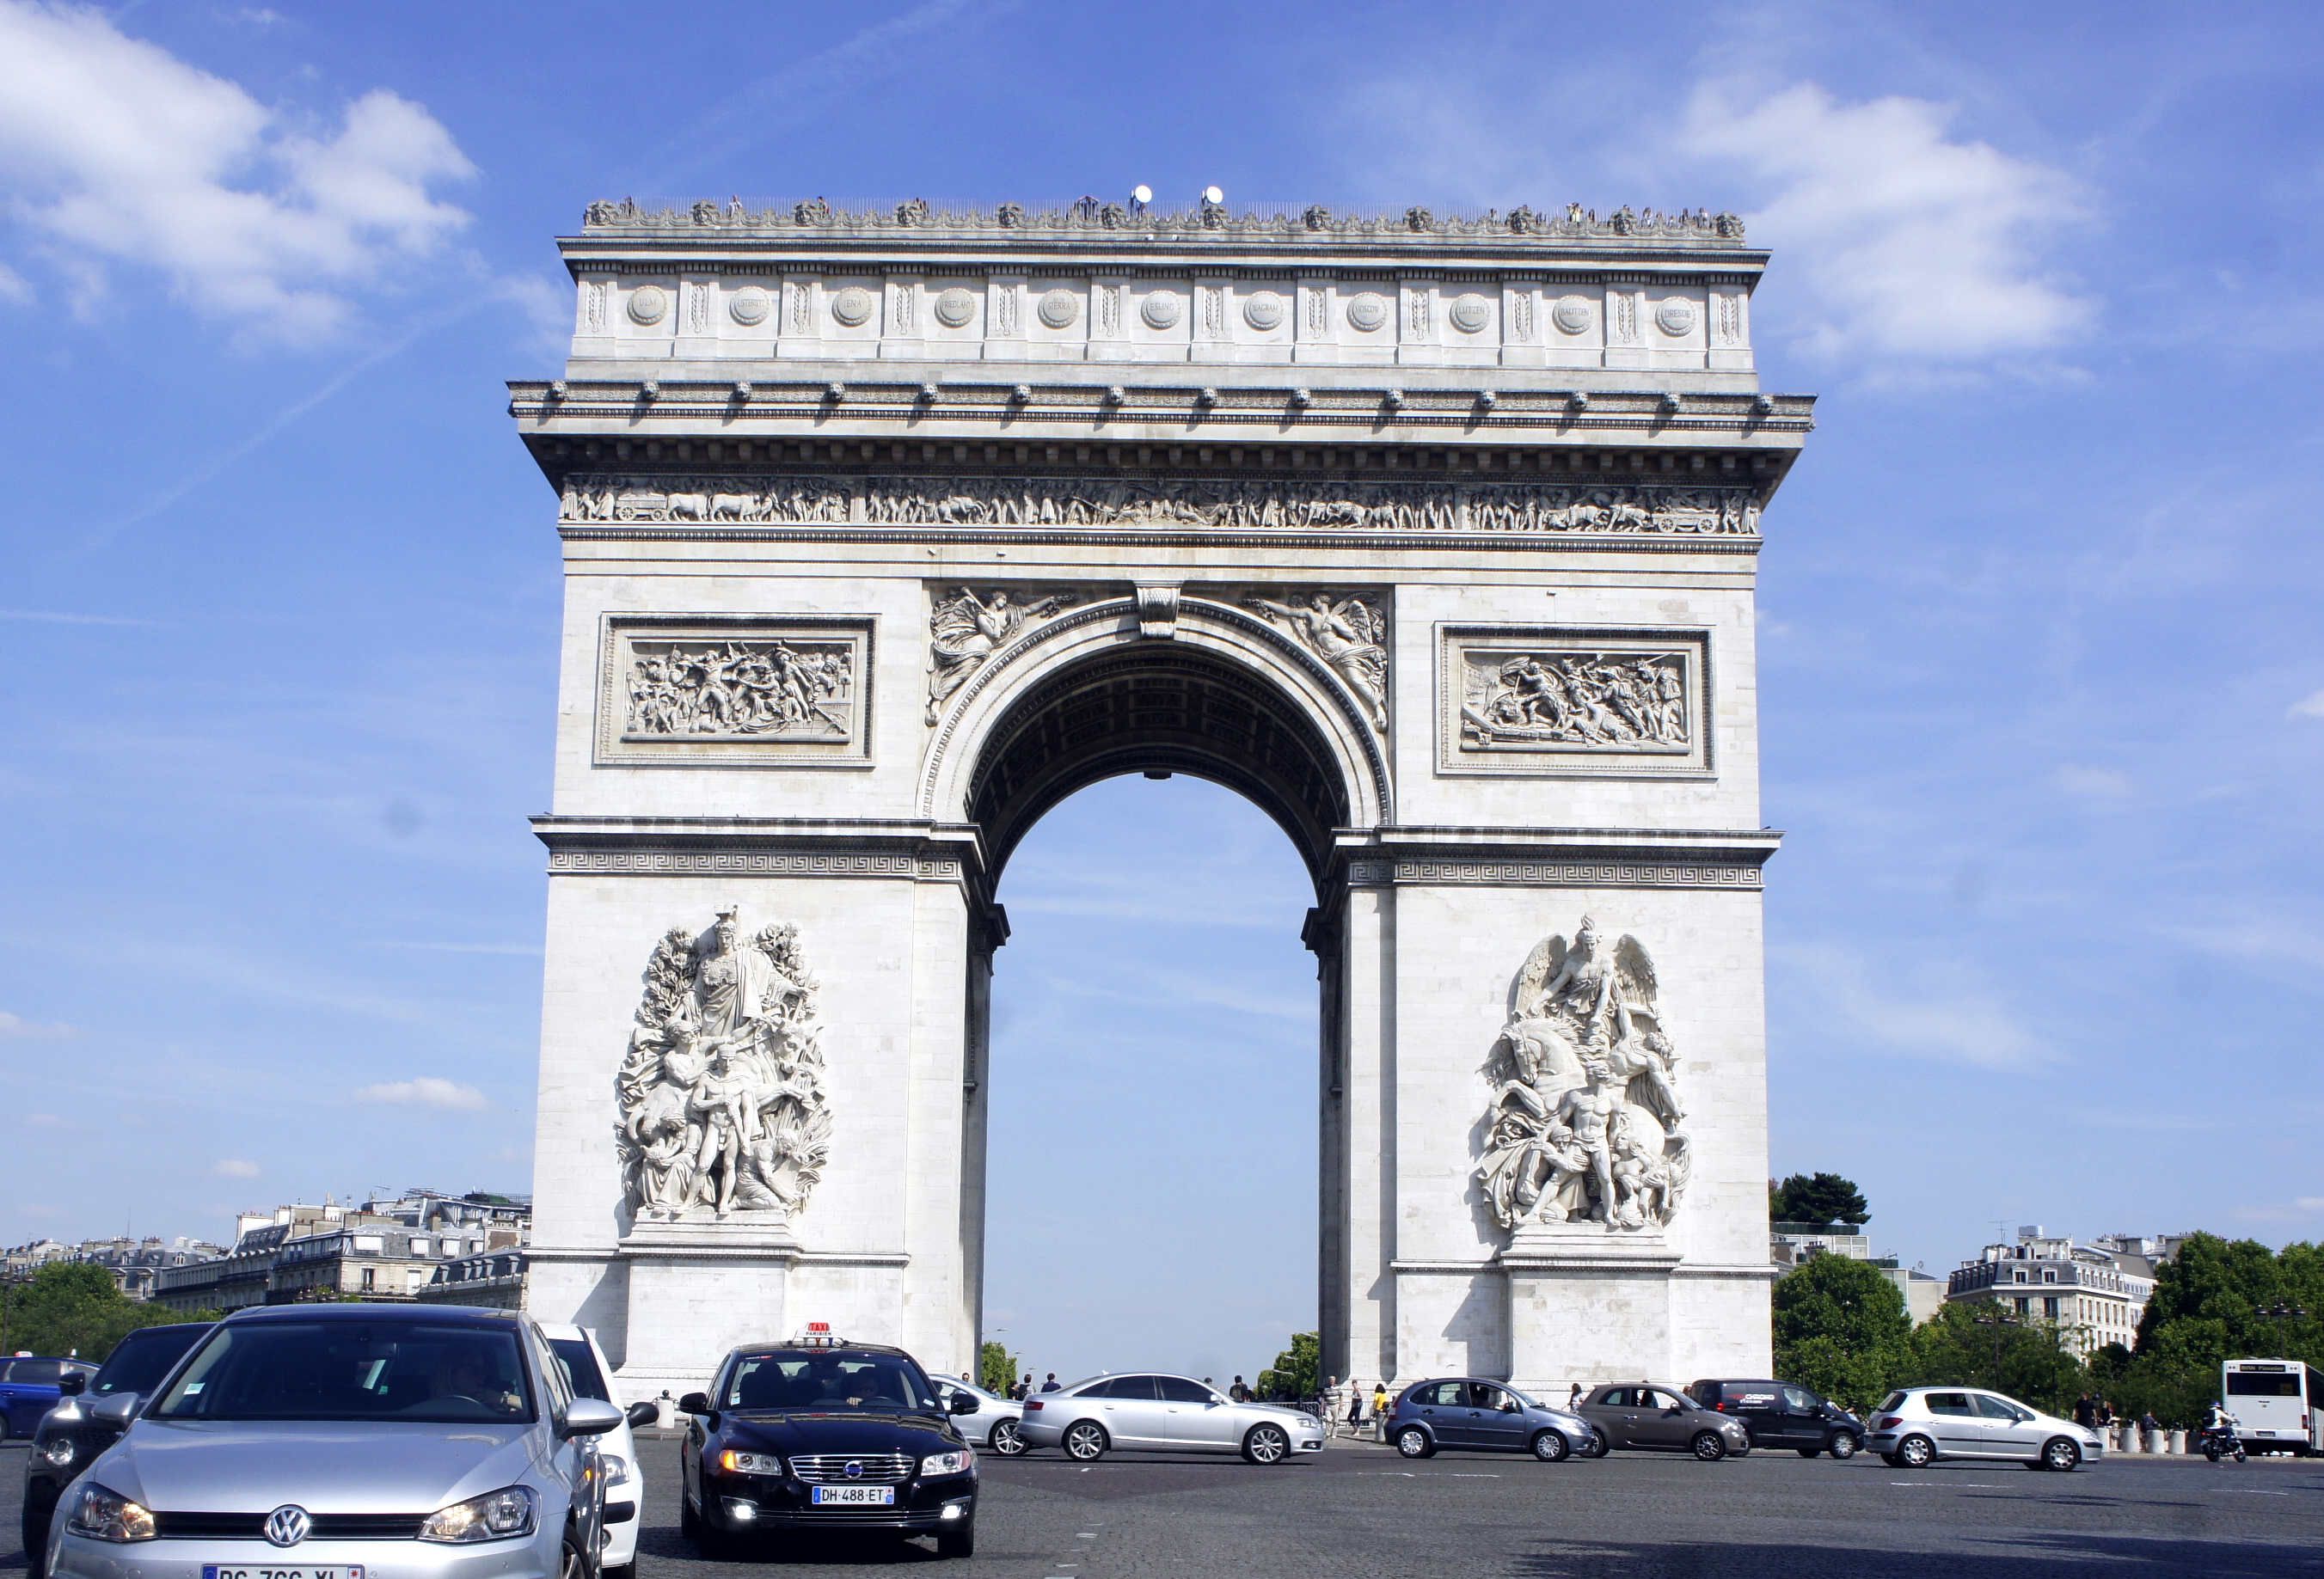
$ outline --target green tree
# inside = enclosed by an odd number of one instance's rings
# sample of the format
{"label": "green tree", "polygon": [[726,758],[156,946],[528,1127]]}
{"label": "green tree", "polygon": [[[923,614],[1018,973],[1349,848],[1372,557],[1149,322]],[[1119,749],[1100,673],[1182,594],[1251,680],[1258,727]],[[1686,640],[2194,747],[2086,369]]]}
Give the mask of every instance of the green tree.
{"label": "green tree", "polygon": [[1853,1182],[1836,1173],[1819,1172],[1812,1175],[1794,1174],[1772,1188],[1770,1201],[1771,1216],[1775,1220],[1826,1226],[1837,1223],[1857,1227],[1868,1221],[1870,1214],[1864,1196]]}
{"label": "green tree", "polygon": [[1272,1366],[1259,1372],[1254,1390],[1260,1399],[1298,1400],[1317,1398],[1321,1392],[1320,1359],[1320,1334],[1310,1332],[1293,1335],[1290,1347],[1277,1355]]}
{"label": "green tree", "polygon": [[41,1268],[30,1280],[5,1289],[5,1311],[0,1311],[0,1353],[22,1351],[101,1362],[128,1331],[180,1319],[167,1309],[127,1299],[105,1268],[89,1263],[53,1262]]}
{"label": "green tree", "polygon": [[2219,1392],[2221,1362],[2235,1357],[2283,1358],[2324,1365],[2324,1248],[2298,1242],[2278,1253],[2254,1240],[2231,1241],[2199,1233],[2184,1242],[2176,1258],[2158,1268],[2156,1286],[2142,1317],[2135,1353],[2113,1391],[2118,1408],[2134,1413],[2150,1409],[2168,1426],[2192,1426]]}
{"label": "green tree", "polygon": [[1991,1389],[2052,1413],[2066,1414],[2089,1383],[2088,1372],[2065,1345],[2063,1332],[2053,1322],[2005,1317],[2008,1313],[1985,1302],[1947,1301],[1931,1319],[1912,1332],[1904,1372],[1896,1379],[1899,1385],[1963,1385]]}
{"label": "green tree", "polygon": [[999,1342],[988,1339],[981,1344],[979,1358],[979,1382],[986,1391],[1005,1395],[1019,1375],[1018,1357]]}
{"label": "green tree", "polygon": [[1772,1299],[1775,1367],[1780,1377],[1860,1409],[1877,1400],[1907,1365],[1913,1328],[1901,1290],[1879,1268],[1846,1257],[1826,1253],[1812,1257],[1775,1284]]}

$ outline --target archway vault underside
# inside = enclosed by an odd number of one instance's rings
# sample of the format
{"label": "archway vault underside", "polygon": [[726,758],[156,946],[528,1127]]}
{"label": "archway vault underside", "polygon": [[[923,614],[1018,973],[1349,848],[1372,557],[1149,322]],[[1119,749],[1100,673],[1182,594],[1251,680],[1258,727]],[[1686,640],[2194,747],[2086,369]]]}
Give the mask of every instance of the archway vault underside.
{"label": "archway vault underside", "polygon": [[966,809],[983,832],[989,870],[997,877],[1015,847],[1043,813],[1078,790],[1102,779],[1130,773],[1187,773],[1241,793],[1283,827],[1314,875],[1323,872],[1335,831],[1350,822],[1349,794],[1321,732],[1288,696],[1211,653],[1173,642],[1142,642],[1084,660],[1034,684],[1012,703],[982,742]]}

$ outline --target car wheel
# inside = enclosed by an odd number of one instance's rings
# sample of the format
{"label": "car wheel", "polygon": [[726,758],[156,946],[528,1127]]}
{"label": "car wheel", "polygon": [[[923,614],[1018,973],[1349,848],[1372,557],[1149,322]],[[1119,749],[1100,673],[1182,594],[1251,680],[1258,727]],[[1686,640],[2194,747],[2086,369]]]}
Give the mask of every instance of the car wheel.
{"label": "car wheel", "polygon": [[1398,1432],[1396,1437],[1396,1446],[1400,1455],[1406,1459],[1419,1459],[1430,1456],[1433,1451],[1433,1446],[1425,1431],[1416,1426],[1409,1426]]}
{"label": "car wheel", "polygon": [[1280,1427],[1267,1422],[1253,1427],[1247,1434],[1242,1444],[1242,1452],[1247,1460],[1254,1464],[1271,1464],[1281,1463],[1288,1456],[1290,1446],[1288,1436]]}
{"label": "car wheel", "polygon": [[1565,1437],[1554,1429],[1544,1429],[1535,1434],[1529,1442],[1530,1450],[1537,1460],[1549,1463],[1562,1462],[1570,1455],[1571,1447]]}
{"label": "car wheel", "polygon": [[1692,1440],[1691,1447],[1695,1456],[1705,1462],[1715,1462],[1726,1456],[1729,1448],[1718,1432],[1706,1429],[1696,1434]]}
{"label": "car wheel", "polygon": [[679,1524],[681,1537],[688,1542],[698,1543],[701,1537],[700,1522],[693,1503],[686,1495],[681,1487]]}
{"label": "car wheel", "polygon": [[1578,1450],[1579,1456],[1594,1459],[1606,1457],[1610,1450],[1610,1443],[1602,1432],[1592,1429]]}
{"label": "car wheel", "polygon": [[44,1510],[36,1512],[34,1504],[28,1501],[23,1511],[21,1525],[24,1549],[32,1579],[41,1579],[45,1571],[46,1547],[51,1521],[51,1513]]}
{"label": "car wheel", "polygon": [[939,1558],[969,1558],[974,1555],[974,1521],[973,1518],[956,1528],[940,1529],[936,1538],[936,1549]]}
{"label": "car wheel", "polygon": [[1915,1469],[1924,1468],[1933,1460],[1935,1454],[1932,1443],[1927,1437],[1918,1435],[1905,1437],[1900,1443],[1896,1453],[1891,1461],[1902,1467]]}
{"label": "car wheel", "polygon": [[573,1530],[569,1529],[566,1531],[561,1546],[558,1579],[592,1579],[592,1566],[587,1554]]}
{"label": "car wheel", "polygon": [[1796,1449],[1800,1456],[1806,1459],[1812,1459],[1818,1456],[1821,1450],[1814,1447],[1803,1447]]}
{"label": "car wheel", "polygon": [[1110,1443],[1104,1428],[1093,1420],[1076,1421],[1065,1434],[1062,1445],[1067,1456],[1079,1463],[1095,1463],[1109,1450]]}
{"label": "car wheel", "polygon": [[1832,1457],[1838,1460],[1846,1460],[1853,1457],[1861,1448],[1861,1440],[1854,1432],[1841,1431],[1834,1434],[1829,1444],[1829,1450]]}
{"label": "car wheel", "polygon": [[2078,1446],[2067,1437],[2052,1437],[2044,1446],[2042,1462],[2044,1467],[2057,1472],[2070,1472],[2078,1466],[2081,1459],[2081,1452]]}
{"label": "car wheel", "polygon": [[1012,1419],[996,1422],[991,1431],[989,1445],[991,1451],[1003,1457],[1021,1455],[1028,1450],[1028,1445],[1024,1438],[1019,1423]]}

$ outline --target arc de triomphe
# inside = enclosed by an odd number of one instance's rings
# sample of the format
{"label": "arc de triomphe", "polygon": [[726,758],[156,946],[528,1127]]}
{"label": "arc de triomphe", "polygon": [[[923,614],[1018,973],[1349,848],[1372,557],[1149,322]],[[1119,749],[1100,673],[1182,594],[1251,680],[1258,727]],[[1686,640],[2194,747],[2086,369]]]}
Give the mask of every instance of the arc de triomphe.
{"label": "arc de triomphe", "polygon": [[1605,1375],[1763,1374],[1769,1363],[1761,889],[1753,612],[1762,512],[1811,427],[1809,399],[1759,392],[1750,347],[1750,296],[1766,262],[1730,216],[1519,211],[1477,219],[1127,213],[1120,209],[834,212],[818,199],[776,210],[598,204],[561,248],[578,300],[565,378],[512,384],[513,418],[559,498],[567,590],[553,812],[536,820],[550,869],[530,1303],[598,1327],[632,1396],[697,1384],[729,1344],[824,1320],[955,1372],[974,1363],[982,1292],[987,1088],[988,979],[1008,924],[992,895],[1013,846],[1047,807],[1105,776],[1189,772],[1246,794],[1296,841],[1315,882],[1304,938],[1319,958],[1320,1311],[1325,1368],[1342,1375],[1498,1374],[1536,1385]]}

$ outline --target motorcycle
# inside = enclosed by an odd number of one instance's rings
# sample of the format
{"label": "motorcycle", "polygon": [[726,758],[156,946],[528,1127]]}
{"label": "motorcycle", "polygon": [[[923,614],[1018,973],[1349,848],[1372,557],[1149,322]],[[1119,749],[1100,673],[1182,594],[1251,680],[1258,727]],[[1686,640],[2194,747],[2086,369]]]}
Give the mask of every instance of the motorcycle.
{"label": "motorcycle", "polygon": [[2218,1427],[2203,1428],[2201,1447],[2206,1458],[2215,1464],[2230,1455],[2237,1464],[2247,1461],[2247,1451],[2237,1437],[2235,1422],[2231,1419]]}

